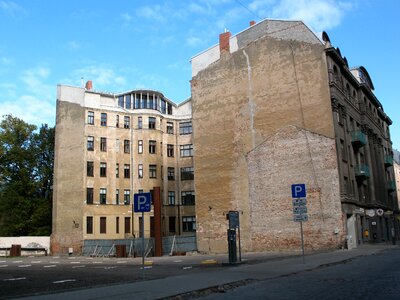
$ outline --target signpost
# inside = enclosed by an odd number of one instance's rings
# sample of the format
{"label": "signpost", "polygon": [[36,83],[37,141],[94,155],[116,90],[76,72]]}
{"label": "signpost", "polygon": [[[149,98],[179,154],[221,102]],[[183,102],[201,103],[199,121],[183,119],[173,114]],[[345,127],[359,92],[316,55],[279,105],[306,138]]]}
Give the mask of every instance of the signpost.
{"label": "signpost", "polygon": [[144,263],[145,259],[144,238],[144,212],[150,212],[151,210],[151,193],[137,193],[135,194],[134,195],[134,212],[141,212],[142,214],[141,230],[142,234],[142,276],[144,280]]}
{"label": "signpost", "polygon": [[308,221],[307,206],[306,207],[307,202],[306,197],[306,188],[305,184],[292,184],[291,189],[292,193],[293,215],[293,221],[296,222],[300,222],[301,233],[302,255],[303,260],[303,264],[305,263],[304,258],[304,246],[303,229],[302,222]]}

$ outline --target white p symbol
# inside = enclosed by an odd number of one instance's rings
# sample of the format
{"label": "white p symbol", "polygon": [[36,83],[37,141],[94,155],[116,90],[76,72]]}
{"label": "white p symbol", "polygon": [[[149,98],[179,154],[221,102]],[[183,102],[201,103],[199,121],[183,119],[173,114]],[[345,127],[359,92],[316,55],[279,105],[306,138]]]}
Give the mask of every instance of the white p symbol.
{"label": "white p symbol", "polygon": [[147,201],[146,196],[141,195],[139,196],[138,197],[138,207],[139,209],[143,209],[144,208]]}
{"label": "white p symbol", "polygon": [[297,197],[298,194],[302,192],[302,186],[298,185],[296,186],[295,187],[295,196]]}

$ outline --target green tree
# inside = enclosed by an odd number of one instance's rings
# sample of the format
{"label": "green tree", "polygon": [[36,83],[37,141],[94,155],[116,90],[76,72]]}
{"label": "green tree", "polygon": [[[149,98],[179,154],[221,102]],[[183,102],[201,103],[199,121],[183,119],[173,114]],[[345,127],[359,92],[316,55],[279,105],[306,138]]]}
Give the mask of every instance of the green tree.
{"label": "green tree", "polygon": [[46,125],[42,125],[38,133],[36,131],[37,127],[11,115],[5,115],[0,124],[0,236],[41,235],[48,235],[51,231],[51,194],[54,140],[54,128],[50,128]]}

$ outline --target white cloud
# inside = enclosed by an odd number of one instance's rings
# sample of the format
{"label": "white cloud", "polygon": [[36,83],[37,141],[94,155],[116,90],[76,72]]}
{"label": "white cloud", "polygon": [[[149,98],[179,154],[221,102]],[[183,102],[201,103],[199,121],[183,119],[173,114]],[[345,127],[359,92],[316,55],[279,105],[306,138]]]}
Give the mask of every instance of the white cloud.
{"label": "white cloud", "polygon": [[132,16],[128,13],[122,13],[121,15],[122,19],[126,22],[130,22],[132,18]]}
{"label": "white cloud", "polygon": [[306,25],[310,26],[314,31],[320,31],[333,28],[339,25],[347,11],[352,8],[352,4],[349,2],[343,2],[331,0],[282,0],[278,1],[270,0],[254,0],[248,5],[249,9],[257,13],[261,18],[264,18],[299,20],[304,21]]}
{"label": "white cloud", "polygon": [[0,64],[7,65],[11,64],[12,60],[10,58],[6,57],[0,57]]}
{"label": "white cloud", "polygon": [[[123,87],[126,83],[126,78],[121,75],[120,76],[120,72],[115,72],[113,67],[100,65],[101,64],[92,64],[76,70],[72,72],[72,77],[79,79],[83,77],[86,80],[92,80],[94,89],[103,90],[115,90],[118,86],[119,88]],[[73,80],[73,84],[78,84],[77,80]]]}
{"label": "white cloud", "polygon": [[136,14],[140,17],[155,21],[159,21],[163,22],[166,21],[165,15],[166,16],[167,15],[166,11],[164,11],[160,5],[155,5],[153,6],[144,6],[137,9]]}
{"label": "white cloud", "polygon": [[16,16],[22,14],[26,14],[26,10],[14,2],[12,1],[0,1],[0,11],[4,11],[5,13],[10,15],[12,16]]}
{"label": "white cloud", "polygon": [[67,44],[67,48],[74,51],[77,50],[78,50],[82,47],[81,46],[78,42],[74,41],[69,41]]}
{"label": "white cloud", "polygon": [[186,38],[186,45],[192,47],[200,45],[202,43],[202,39],[198,37],[192,36],[190,36]]}

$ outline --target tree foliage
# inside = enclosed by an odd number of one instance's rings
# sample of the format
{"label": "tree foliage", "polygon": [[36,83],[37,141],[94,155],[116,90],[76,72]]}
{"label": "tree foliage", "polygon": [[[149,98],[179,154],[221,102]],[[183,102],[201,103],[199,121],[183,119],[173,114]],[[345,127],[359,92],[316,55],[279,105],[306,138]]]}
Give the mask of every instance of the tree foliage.
{"label": "tree foliage", "polygon": [[54,128],[49,128],[45,123],[38,131],[36,126],[27,123],[22,120],[11,115],[4,115],[0,125],[0,236],[46,235],[51,234],[51,221],[52,187],[54,152]]}

